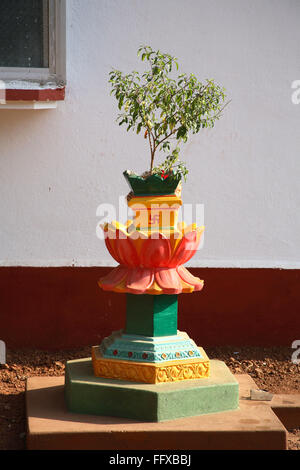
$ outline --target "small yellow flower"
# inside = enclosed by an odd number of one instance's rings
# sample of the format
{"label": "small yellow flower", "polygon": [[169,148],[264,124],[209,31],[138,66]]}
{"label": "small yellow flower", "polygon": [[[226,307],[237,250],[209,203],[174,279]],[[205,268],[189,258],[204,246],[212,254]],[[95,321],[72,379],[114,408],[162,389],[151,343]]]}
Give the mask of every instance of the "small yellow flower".
{"label": "small yellow flower", "polygon": [[148,127],[150,130],[151,130],[153,126],[152,122],[149,120],[148,119],[146,123]]}

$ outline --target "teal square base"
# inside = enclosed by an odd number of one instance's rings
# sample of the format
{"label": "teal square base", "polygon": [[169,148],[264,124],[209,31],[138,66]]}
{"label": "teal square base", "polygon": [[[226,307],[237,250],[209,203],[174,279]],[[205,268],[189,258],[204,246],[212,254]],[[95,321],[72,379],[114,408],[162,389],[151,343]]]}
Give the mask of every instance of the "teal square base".
{"label": "teal square base", "polygon": [[129,382],[119,380],[107,379],[94,376],[91,358],[79,359],[66,362],[65,385],[65,399],[67,407],[70,412],[96,415],[120,417],[143,421],[161,422],[174,419],[238,409],[239,404],[239,384],[224,362],[217,360],[210,360],[211,374],[209,378],[154,384],[149,384]]}

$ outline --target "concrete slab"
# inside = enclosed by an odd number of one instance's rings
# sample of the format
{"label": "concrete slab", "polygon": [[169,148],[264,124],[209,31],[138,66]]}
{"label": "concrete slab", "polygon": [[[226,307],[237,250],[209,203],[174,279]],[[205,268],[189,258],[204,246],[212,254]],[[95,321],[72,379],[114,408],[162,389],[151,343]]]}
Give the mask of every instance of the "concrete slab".
{"label": "concrete slab", "polygon": [[295,429],[300,427],[300,394],[278,394],[273,397],[271,404],[272,409],[277,416],[284,425],[286,429]]}
{"label": "concrete slab", "polygon": [[[271,401],[263,401],[262,403],[270,406],[273,411],[277,416],[285,427],[287,429],[294,429],[300,427],[300,394],[275,394]],[[241,374],[239,375],[235,375],[241,385],[242,389],[242,394],[241,396],[242,400],[248,400],[250,396],[250,389],[256,387],[255,381],[248,375]]]}
{"label": "concrete slab", "polygon": [[156,423],[136,421],[122,418],[86,415],[71,413],[67,410],[64,397],[64,377],[32,377],[27,380],[26,401],[28,426],[27,443],[27,449],[70,450],[74,449],[87,450],[204,450],[230,449],[237,450],[241,449],[248,450],[263,449],[267,450],[286,449],[286,430],[270,407],[270,402],[253,402],[247,398],[254,382],[248,375],[235,375],[239,383],[240,395],[240,405],[238,410],[206,415],[197,416]]}

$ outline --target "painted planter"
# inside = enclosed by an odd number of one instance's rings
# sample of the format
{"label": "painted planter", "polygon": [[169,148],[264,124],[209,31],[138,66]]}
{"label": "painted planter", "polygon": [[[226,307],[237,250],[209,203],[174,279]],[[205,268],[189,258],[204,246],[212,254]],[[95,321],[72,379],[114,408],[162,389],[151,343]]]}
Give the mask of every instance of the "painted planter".
{"label": "painted planter", "polygon": [[130,188],[135,195],[135,196],[162,195],[167,195],[174,194],[181,180],[180,176],[176,175],[171,175],[166,178],[164,178],[157,174],[152,174],[145,178],[142,177],[126,170],[123,174]]}

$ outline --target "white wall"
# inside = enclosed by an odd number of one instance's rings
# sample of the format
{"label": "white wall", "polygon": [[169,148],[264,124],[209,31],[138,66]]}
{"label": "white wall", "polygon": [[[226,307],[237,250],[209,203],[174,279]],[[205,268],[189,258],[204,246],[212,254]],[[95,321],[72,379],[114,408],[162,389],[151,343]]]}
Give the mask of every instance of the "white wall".
{"label": "white wall", "polygon": [[177,56],[182,71],[195,73],[200,79],[211,77],[226,87],[232,102],[214,129],[191,137],[181,154],[190,167],[188,182],[184,185],[183,196],[185,203],[204,203],[206,232],[204,245],[190,264],[194,266],[265,266],[300,267],[299,232],[300,106],[292,103],[292,81],[299,79],[300,4],[298,0],[127,0],[67,0],[67,66],[68,82],[66,99],[56,110],[30,111],[0,110],[0,265],[110,265],[114,264],[104,245],[95,235],[97,205],[105,202],[118,204],[119,194],[126,194],[128,189],[122,175],[124,168],[142,171],[148,167],[149,153],[144,139],[126,131],[115,123],[117,109],[113,98],[109,96],[108,73],[113,66],[127,72],[139,67],[136,51],[139,45],[146,44]]}

